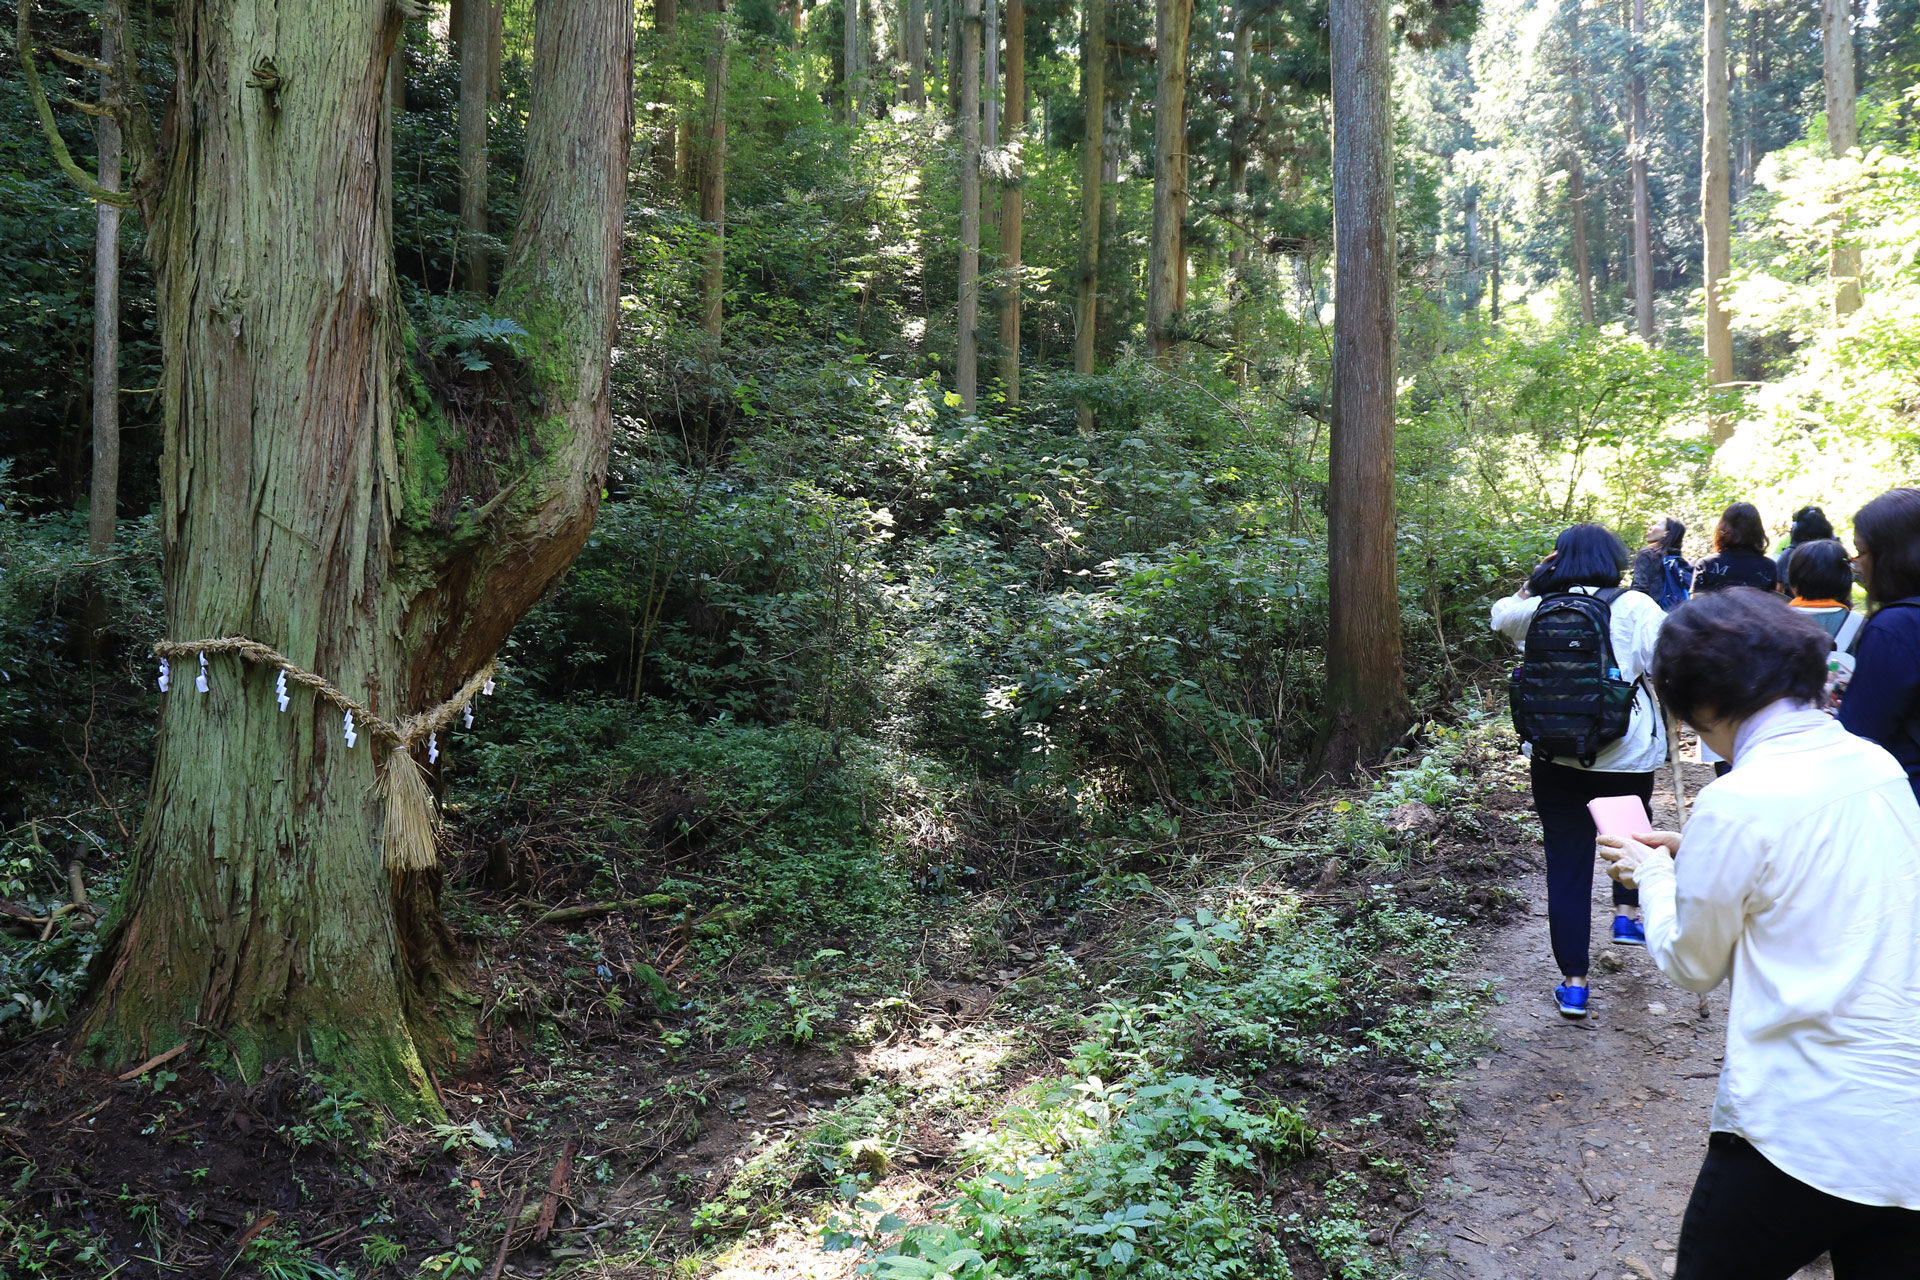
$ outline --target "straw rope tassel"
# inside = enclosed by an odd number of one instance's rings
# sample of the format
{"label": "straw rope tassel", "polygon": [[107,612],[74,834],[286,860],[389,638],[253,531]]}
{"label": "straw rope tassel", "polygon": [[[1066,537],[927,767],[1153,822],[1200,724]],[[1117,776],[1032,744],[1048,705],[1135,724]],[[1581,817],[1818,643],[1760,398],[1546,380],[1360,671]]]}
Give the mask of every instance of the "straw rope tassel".
{"label": "straw rope tassel", "polygon": [[439,818],[424,770],[406,745],[395,745],[388,754],[383,781],[385,796],[385,820],[382,839],[384,865],[388,871],[415,871],[428,869],[437,864]]}

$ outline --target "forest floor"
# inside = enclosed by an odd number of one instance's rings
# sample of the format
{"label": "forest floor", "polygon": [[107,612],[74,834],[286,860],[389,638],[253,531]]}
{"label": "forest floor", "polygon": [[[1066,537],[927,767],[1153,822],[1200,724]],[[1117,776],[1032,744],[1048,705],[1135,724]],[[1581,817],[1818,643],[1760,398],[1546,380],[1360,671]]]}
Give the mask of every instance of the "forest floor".
{"label": "forest floor", "polygon": [[[383,1127],[351,1090],[283,1063],[256,1081],[224,1080],[186,1057],[125,1079],[71,1068],[57,1033],[0,1054],[0,1136],[15,1207],[0,1214],[0,1274],[34,1277],[264,1276],[279,1280],[702,1276],[833,1280],[854,1275],[863,1253],[825,1248],[828,1225],[859,1202],[909,1223],[938,1220],[976,1161],[966,1146],[1067,1078],[1088,1010],[1112,991],[1151,986],[1168,928],[1209,906],[1250,919],[1284,901],[1340,922],[1408,907],[1456,922],[1454,973],[1435,992],[1429,963],[1399,943],[1363,957],[1341,982],[1415,1010],[1418,1045],[1435,1036],[1431,1063],[1370,1056],[1352,1036],[1345,1066],[1255,1069],[1239,1078],[1262,1105],[1293,1108],[1316,1127],[1311,1152],[1262,1175],[1261,1194],[1293,1222],[1341,1224],[1342,1237],[1279,1229],[1266,1242],[1296,1278],[1399,1275],[1464,1280],[1657,1280],[1670,1272],[1681,1213],[1702,1153],[1724,1031],[1725,992],[1701,1004],[1660,977],[1641,949],[1598,948],[1593,1017],[1571,1024],[1553,1010],[1537,837],[1516,755],[1484,716],[1445,762],[1456,789],[1432,832],[1386,863],[1349,868],[1329,852],[1339,796],[1243,814],[1193,845],[1180,873],[1092,903],[1061,904],[1027,885],[973,890],[914,926],[895,955],[860,938],[823,937],[690,984],[688,938],[636,911],[541,926],[529,906],[506,912],[513,925],[478,947],[479,972],[497,1018],[478,1058],[440,1086],[449,1124]],[[728,1020],[649,1005],[639,971],[662,976]],[[865,967],[887,976],[859,994],[817,979]],[[1595,872],[1595,931],[1609,919],[1604,878]],[[1692,765],[1691,793],[1711,776]]]}

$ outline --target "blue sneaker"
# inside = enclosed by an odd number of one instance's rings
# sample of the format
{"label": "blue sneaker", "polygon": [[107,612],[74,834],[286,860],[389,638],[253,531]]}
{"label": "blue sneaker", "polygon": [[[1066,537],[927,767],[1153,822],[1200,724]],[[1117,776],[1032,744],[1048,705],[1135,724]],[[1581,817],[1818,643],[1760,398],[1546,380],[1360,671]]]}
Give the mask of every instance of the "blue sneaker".
{"label": "blue sneaker", "polygon": [[1645,947],[1646,943],[1646,934],[1642,923],[1622,915],[1615,915],[1612,928],[1612,941],[1617,945]]}
{"label": "blue sneaker", "polygon": [[1586,987],[1564,984],[1555,988],[1554,996],[1560,1013],[1569,1018],[1583,1018],[1587,1016],[1587,1004],[1589,992]]}

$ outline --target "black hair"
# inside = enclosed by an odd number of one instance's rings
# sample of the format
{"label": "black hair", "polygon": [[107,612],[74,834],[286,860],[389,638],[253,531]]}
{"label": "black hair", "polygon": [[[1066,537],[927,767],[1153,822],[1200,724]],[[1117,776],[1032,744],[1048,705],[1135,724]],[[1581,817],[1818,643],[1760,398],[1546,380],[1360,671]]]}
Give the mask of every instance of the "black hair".
{"label": "black hair", "polygon": [[1716,552],[1744,550],[1758,554],[1766,552],[1769,542],[1760,513],[1752,503],[1738,502],[1726,507],[1715,531],[1714,544]]}
{"label": "black hair", "polygon": [[1809,600],[1829,599],[1845,603],[1851,594],[1853,579],[1851,562],[1844,547],[1835,539],[1823,539],[1801,543],[1794,548],[1788,563],[1787,579],[1792,592],[1798,597]]}
{"label": "black hair", "polygon": [[1625,545],[1613,532],[1598,524],[1582,523],[1567,528],[1556,539],[1554,558],[1538,567],[1528,582],[1532,594],[1564,590],[1575,586],[1616,587],[1630,561]]}
{"label": "black hair", "polygon": [[1824,693],[1832,641],[1824,630],[1776,594],[1747,587],[1735,587],[1692,597],[1668,615],[1657,640],[1653,664],[1653,680],[1658,697],[1679,717],[1697,725],[1703,711],[1723,722],[1744,719],[1783,697],[1816,703]]}
{"label": "black hair", "polygon": [[1831,523],[1820,507],[1810,505],[1800,509],[1793,514],[1788,543],[1795,545],[1835,539],[1835,533]]}
{"label": "black hair", "polygon": [[1920,488],[1896,488],[1875,498],[1858,511],[1853,519],[1856,548],[1872,557],[1864,582],[1870,599],[1877,604],[1920,595]]}
{"label": "black hair", "polygon": [[1668,556],[1679,556],[1683,554],[1682,547],[1687,527],[1677,517],[1665,516],[1666,538],[1662,546],[1662,554]]}

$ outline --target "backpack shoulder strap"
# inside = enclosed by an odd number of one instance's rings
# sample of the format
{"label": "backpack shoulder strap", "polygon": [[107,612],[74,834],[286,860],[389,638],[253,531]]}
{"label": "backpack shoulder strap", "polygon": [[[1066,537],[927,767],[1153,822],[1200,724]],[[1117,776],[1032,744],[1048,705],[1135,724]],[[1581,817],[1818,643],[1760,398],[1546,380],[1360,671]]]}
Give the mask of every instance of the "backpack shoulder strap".
{"label": "backpack shoulder strap", "polygon": [[1859,610],[1849,610],[1848,616],[1844,619],[1834,638],[1835,651],[1841,653],[1849,653],[1864,623],[1864,613]]}

